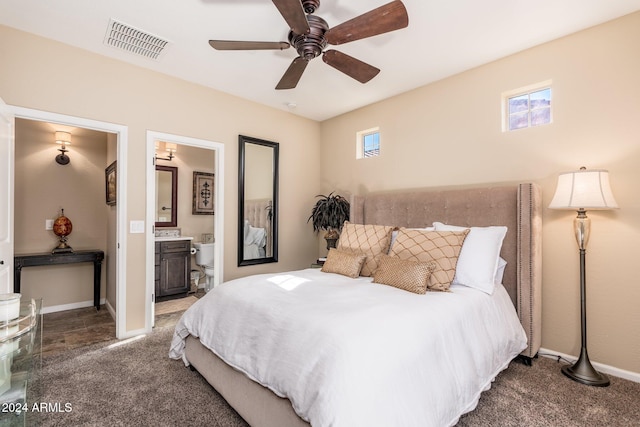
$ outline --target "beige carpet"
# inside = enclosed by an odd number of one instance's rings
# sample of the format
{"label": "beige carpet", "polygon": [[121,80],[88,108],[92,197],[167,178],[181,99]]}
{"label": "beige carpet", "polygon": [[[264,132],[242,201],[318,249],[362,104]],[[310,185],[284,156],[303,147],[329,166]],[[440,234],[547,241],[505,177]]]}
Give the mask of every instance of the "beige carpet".
{"label": "beige carpet", "polygon": [[[171,426],[248,427],[243,420],[199,374],[188,369],[181,361],[168,359],[168,353],[173,327],[158,328],[146,337],[129,343],[113,341],[44,358],[41,373],[43,391],[38,394],[37,402],[60,402],[64,410],[66,404],[70,405],[69,411],[37,413],[40,419],[30,424],[42,427],[100,426]],[[584,386],[563,376],[560,371],[562,364],[550,359],[540,358],[530,367],[515,362],[497,378],[490,389],[482,394],[477,408],[461,418],[458,427],[637,427],[640,417],[640,384],[612,377],[610,387],[603,388]]]}
{"label": "beige carpet", "polygon": [[184,298],[177,299],[160,302],[155,304],[155,315],[161,315],[185,310],[198,300],[195,296],[191,295]]}
{"label": "beige carpet", "polygon": [[157,328],[146,337],[127,342],[117,340],[44,358],[40,375],[41,391],[33,401],[59,403],[62,410],[29,414],[35,417],[25,425],[43,427],[67,427],[71,426],[110,427],[151,426],[158,427],[192,426],[223,427],[248,427],[246,423],[233,411],[219,394],[209,386],[199,374],[188,369],[181,360],[173,360],[168,357],[169,346],[173,332],[173,327]]}

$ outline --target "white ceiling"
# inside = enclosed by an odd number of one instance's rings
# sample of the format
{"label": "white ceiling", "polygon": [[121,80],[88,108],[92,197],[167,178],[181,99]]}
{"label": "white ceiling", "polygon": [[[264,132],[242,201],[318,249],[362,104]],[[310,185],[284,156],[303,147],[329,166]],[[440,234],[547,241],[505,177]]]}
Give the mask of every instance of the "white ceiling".
{"label": "white ceiling", "polygon": [[[339,46],[334,48],[382,69],[381,73],[367,84],[361,84],[324,63],[320,57],[311,61],[297,87],[291,90],[275,91],[274,87],[297,54],[293,48],[282,51],[216,51],[207,44],[209,39],[267,41],[287,41],[288,26],[270,0],[114,0],[102,1],[72,0],[1,0],[0,5],[0,23],[12,27],[209,87],[279,109],[320,121],[412,89],[588,27],[640,10],[640,0],[403,0],[409,15],[408,28]],[[111,18],[170,41],[165,54],[157,61],[136,56],[102,44]],[[322,0],[317,13],[332,27],[386,3],[391,0]]]}

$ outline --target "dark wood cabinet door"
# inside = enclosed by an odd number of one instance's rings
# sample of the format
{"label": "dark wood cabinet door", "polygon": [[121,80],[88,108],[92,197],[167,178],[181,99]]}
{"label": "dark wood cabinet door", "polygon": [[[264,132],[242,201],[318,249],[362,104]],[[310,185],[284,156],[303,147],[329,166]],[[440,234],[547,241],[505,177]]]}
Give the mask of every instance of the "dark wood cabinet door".
{"label": "dark wood cabinet door", "polygon": [[157,293],[157,297],[179,294],[188,292],[189,288],[190,256],[189,251],[172,252],[168,252],[161,251],[160,256],[159,280]]}

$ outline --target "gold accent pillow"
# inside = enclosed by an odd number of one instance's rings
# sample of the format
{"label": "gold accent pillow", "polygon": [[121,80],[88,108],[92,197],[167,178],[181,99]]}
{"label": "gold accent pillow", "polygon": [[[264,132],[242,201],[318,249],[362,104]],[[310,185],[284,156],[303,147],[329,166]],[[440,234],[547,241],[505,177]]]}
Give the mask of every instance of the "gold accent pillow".
{"label": "gold accent pillow", "polygon": [[323,265],[321,271],[329,273],[335,273],[347,276],[353,278],[359,277],[360,272],[367,256],[363,254],[345,252],[332,248],[331,248]]}
{"label": "gold accent pillow", "polygon": [[410,260],[405,260],[385,255],[380,257],[377,270],[375,272],[373,282],[392,286],[400,289],[418,294],[425,294],[430,277],[436,266],[435,262],[421,262]]}
{"label": "gold accent pillow", "polygon": [[428,285],[428,290],[441,291],[448,291],[455,274],[456,264],[465,238],[470,230],[458,231],[424,231],[401,228],[390,252],[390,256],[395,256],[401,259],[425,262],[434,261],[437,266],[431,275]]}
{"label": "gold accent pillow", "polygon": [[367,257],[360,273],[361,276],[371,276],[377,267],[378,258],[383,254],[387,254],[389,249],[392,226],[352,224],[347,221],[344,224],[336,249],[343,251],[365,254]]}

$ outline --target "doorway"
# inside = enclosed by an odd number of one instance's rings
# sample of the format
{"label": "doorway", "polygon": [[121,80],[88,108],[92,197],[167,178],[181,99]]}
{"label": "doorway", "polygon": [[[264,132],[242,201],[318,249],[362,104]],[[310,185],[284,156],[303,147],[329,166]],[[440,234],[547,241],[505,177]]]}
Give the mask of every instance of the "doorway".
{"label": "doorway", "polygon": [[128,139],[126,126],[76,117],[19,107],[11,107],[16,119],[23,119],[49,123],[63,127],[69,127],[85,129],[112,134],[116,145],[116,157],[118,168],[116,184],[116,191],[119,198],[115,208],[115,236],[113,260],[115,264],[115,307],[112,307],[116,323],[116,337],[120,339],[126,338],[126,256],[126,228],[124,227],[126,219],[126,156]]}
{"label": "doorway", "polygon": [[[155,273],[155,222],[171,221],[171,217],[157,218],[158,207],[156,203],[158,187],[156,183],[156,165],[169,166],[176,169],[178,176],[176,199],[176,220],[171,228],[178,229],[182,237],[193,237],[193,242],[200,242],[206,240],[214,242],[214,256],[215,274],[212,279],[214,287],[221,282],[223,275],[224,207],[224,144],[217,142],[152,131],[147,131],[147,210],[146,221],[147,225],[146,258],[147,284],[146,289],[149,302],[146,321],[149,332],[155,323],[156,278]],[[213,213],[205,216],[193,209],[194,188],[192,183],[197,173],[213,174]],[[207,161],[203,163],[197,160],[198,152]],[[163,149],[168,147],[172,150],[170,157]],[[191,256],[187,260],[191,267]],[[158,230],[167,231],[166,227]]]}

